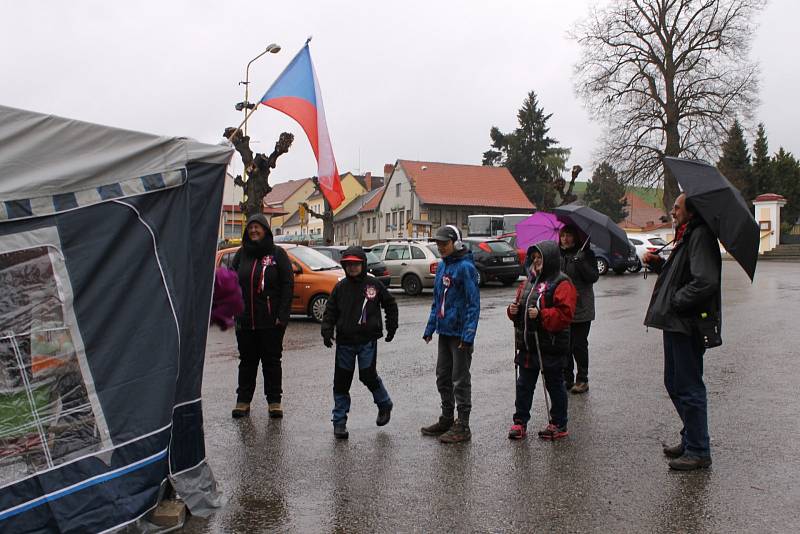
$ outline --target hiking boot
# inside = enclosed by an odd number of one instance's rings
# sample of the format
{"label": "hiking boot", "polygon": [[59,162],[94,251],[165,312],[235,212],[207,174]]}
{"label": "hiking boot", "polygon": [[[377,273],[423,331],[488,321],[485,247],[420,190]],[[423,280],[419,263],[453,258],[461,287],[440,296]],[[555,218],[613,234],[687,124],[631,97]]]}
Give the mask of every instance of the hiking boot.
{"label": "hiking boot", "polygon": [[687,471],[711,467],[712,461],[710,457],[702,457],[686,454],[684,453],[683,455],[668,462],[670,469],[683,471]]}
{"label": "hiking boot", "polygon": [[426,427],[421,427],[421,434],[428,436],[440,436],[446,432],[453,426],[454,420],[452,417],[448,417],[440,416],[438,422]]}
{"label": "hiking boot", "polygon": [[232,412],[232,417],[236,419],[245,417],[249,416],[250,410],[250,403],[243,403],[237,402]]}
{"label": "hiking boot", "polygon": [[510,428],[508,434],[508,438],[511,439],[520,440],[525,438],[527,434],[526,425],[518,421],[515,421]]}
{"label": "hiking boot", "polygon": [[577,382],[569,389],[570,393],[575,394],[582,394],[588,392],[589,388],[588,383],[582,382]]}
{"label": "hiking boot", "polygon": [[385,426],[390,420],[392,405],[388,405],[390,406],[383,408],[379,408],[378,413],[376,420],[376,426]]}
{"label": "hiking boot", "polygon": [[684,452],[684,448],[681,442],[679,444],[672,446],[664,446],[662,450],[664,455],[670,458],[678,458],[682,456]]}
{"label": "hiking boot", "polygon": [[463,423],[459,420],[456,420],[448,431],[443,434],[439,437],[439,441],[443,443],[456,443],[468,441],[471,439],[471,433],[468,424]]}
{"label": "hiking boot", "polygon": [[538,432],[538,437],[544,440],[553,441],[564,438],[568,436],[568,432],[566,426],[560,427],[550,422],[546,428]]}
{"label": "hiking boot", "polygon": [[268,413],[270,418],[283,418],[283,413],[282,406],[280,402],[274,403],[268,403]]}
{"label": "hiking boot", "polygon": [[346,427],[346,423],[335,423],[333,428],[333,432],[336,439],[348,439],[349,435]]}

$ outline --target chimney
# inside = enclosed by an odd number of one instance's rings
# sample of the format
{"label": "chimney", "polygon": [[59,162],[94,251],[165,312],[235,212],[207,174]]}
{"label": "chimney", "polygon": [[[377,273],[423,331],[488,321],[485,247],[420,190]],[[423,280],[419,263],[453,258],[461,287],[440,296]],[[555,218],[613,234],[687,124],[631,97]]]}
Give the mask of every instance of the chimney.
{"label": "chimney", "polygon": [[384,167],[384,183],[386,183],[391,175],[394,169],[394,164],[385,164]]}
{"label": "chimney", "polygon": [[367,191],[371,191],[373,187],[372,186],[372,177],[371,172],[367,172],[364,176],[364,180]]}

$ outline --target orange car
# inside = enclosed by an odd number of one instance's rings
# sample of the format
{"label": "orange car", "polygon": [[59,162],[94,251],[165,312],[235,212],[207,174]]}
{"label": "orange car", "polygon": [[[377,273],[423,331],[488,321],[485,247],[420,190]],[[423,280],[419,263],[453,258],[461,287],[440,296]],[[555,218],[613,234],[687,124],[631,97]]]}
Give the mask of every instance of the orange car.
{"label": "orange car", "polygon": [[[294,270],[294,291],[291,314],[306,315],[317,321],[321,322],[328,298],[336,284],[345,276],[343,270],[339,264],[321,253],[306,246],[290,244],[275,244],[286,250]],[[216,255],[216,266],[224,265],[230,269],[234,257],[239,247],[220,249]]]}

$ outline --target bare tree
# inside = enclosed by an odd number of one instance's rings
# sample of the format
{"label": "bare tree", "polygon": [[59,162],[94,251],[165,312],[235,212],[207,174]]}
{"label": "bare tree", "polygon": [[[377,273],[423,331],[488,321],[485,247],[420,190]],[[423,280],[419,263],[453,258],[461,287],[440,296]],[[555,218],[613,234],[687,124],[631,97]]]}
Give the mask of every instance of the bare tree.
{"label": "bare tree", "polygon": [[234,184],[244,190],[244,196],[240,206],[247,219],[254,214],[263,213],[263,199],[273,189],[269,184],[269,176],[279,157],[288,152],[294,138],[293,134],[284,132],[280,135],[270,156],[260,153],[254,155],[249,145],[250,137],[244,135],[240,129],[230,127],[225,129],[224,136],[230,140],[241,157],[248,180],[243,179],[241,175],[235,177]]}
{"label": "bare tree", "polygon": [[715,161],[726,130],[736,116],[748,118],[757,101],[758,66],[747,58],[755,26],[754,17],[765,4],[765,0],[626,0],[610,3],[606,8],[594,11],[571,35],[581,46],[581,59],[575,69],[576,90],[584,100],[593,117],[606,125],[605,142],[601,157],[616,167],[624,183],[651,186],[664,183],[664,206],[669,208],[678,194],[677,182],[663,167],[663,156],[681,156]]}
{"label": "bare tree", "polygon": [[[323,223],[323,243],[327,245],[329,244],[333,244],[334,234],[334,214],[327,199],[323,195],[323,213],[318,213],[312,210],[306,202],[301,203],[309,215],[315,218],[321,219]],[[320,193],[321,193],[318,177],[313,177],[312,180],[315,186],[315,190]]]}

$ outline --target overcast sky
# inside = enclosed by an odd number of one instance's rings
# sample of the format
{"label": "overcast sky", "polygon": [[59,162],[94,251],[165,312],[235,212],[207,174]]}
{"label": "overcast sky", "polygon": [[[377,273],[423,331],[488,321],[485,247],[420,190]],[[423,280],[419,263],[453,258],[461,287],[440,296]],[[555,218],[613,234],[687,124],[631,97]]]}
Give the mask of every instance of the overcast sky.
{"label": "overcast sky", "polygon": [[[251,100],[256,102],[311,34],[311,53],[320,81],[332,143],[340,171],[378,172],[398,158],[478,164],[489,145],[489,128],[494,125],[507,132],[516,126],[516,113],[528,91],[534,90],[550,118],[551,134],[573,151],[568,165],[581,164],[588,179],[601,130],[589,118],[573,91],[572,74],[578,49],[565,33],[599,0],[434,1],[375,2],[363,1],[136,1],[0,1],[0,104],[159,134],[191,137],[216,144],[225,126],[237,125],[243,117],[233,106],[244,98],[243,80],[247,63],[273,41],[284,48],[279,54],[262,56],[250,69]],[[765,123],[772,153],[782,146],[796,154],[800,149],[797,135],[800,113],[797,101],[800,60],[794,29],[800,8],[797,0],[772,0],[761,15],[751,55],[761,63],[761,104],[756,117]],[[307,140],[297,123],[271,108],[261,107],[248,123],[254,150],[269,153],[282,130],[295,133],[295,143],[272,173],[273,183],[316,174],[316,165]]]}

